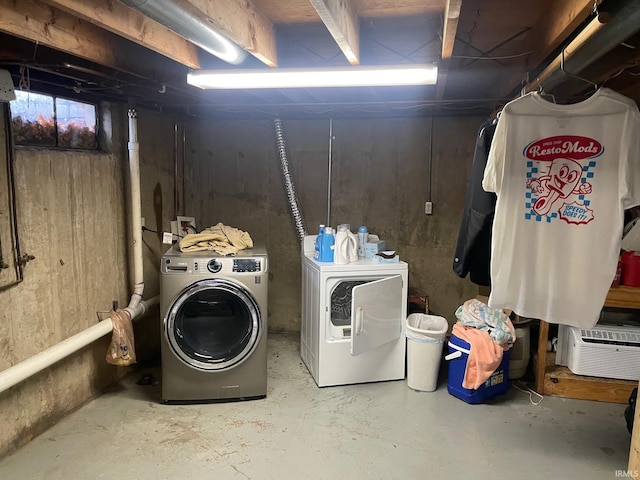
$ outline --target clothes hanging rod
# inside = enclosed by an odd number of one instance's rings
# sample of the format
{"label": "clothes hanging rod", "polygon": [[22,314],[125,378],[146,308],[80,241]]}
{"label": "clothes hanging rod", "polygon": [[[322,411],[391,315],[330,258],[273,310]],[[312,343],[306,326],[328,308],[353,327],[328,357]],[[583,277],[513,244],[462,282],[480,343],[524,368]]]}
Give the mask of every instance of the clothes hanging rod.
{"label": "clothes hanging rod", "polygon": [[534,80],[524,87],[521,93],[523,94],[538,90],[549,77],[554,73],[564,68],[564,63],[576,52],[605,25],[609,17],[605,15],[598,15],[562,50],[561,54],[554,58],[551,62]]}
{"label": "clothes hanging rod", "polygon": [[[578,36],[565,47],[565,60],[568,71],[579,73],[618,46],[623,42],[640,31],[640,0],[618,0],[620,1],[607,3],[607,11],[600,11]],[[567,77],[559,68],[561,58],[559,54],[547,68],[530,83],[522,89],[522,94],[538,89],[540,85],[548,92],[559,85],[566,81]]]}

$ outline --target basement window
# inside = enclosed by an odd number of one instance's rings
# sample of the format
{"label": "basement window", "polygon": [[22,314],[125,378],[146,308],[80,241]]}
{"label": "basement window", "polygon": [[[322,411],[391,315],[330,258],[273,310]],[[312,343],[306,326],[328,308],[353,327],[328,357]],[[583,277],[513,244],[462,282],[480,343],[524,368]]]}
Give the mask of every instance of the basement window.
{"label": "basement window", "polygon": [[68,148],[75,149],[97,149],[97,110],[96,105],[32,92],[16,91],[16,99],[10,102],[12,121],[12,129],[15,145]]}

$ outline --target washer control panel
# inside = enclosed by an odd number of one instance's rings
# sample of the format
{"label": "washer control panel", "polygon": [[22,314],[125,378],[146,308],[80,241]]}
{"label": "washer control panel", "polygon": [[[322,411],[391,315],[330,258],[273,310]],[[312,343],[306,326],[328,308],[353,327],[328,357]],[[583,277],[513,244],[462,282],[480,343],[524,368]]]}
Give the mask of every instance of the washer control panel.
{"label": "washer control panel", "polygon": [[165,256],[162,260],[161,274],[217,274],[221,275],[230,274],[266,274],[268,267],[268,260],[266,256],[243,257],[222,256],[216,257],[200,257],[191,258],[185,255],[181,256]]}
{"label": "washer control panel", "polygon": [[247,259],[237,259],[233,259],[232,272],[261,272],[261,263],[260,259],[253,258]]}

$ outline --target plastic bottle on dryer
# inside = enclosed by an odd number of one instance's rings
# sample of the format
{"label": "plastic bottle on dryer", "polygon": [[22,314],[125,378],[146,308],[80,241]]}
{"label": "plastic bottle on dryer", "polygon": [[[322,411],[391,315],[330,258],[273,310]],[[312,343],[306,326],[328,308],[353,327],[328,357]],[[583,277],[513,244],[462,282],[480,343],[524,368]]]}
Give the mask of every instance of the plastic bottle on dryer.
{"label": "plastic bottle on dryer", "polygon": [[338,226],[335,238],[334,263],[339,264],[347,264],[358,260],[357,251],[357,238],[350,230],[349,224],[342,224]]}
{"label": "plastic bottle on dryer", "polygon": [[367,227],[363,225],[358,228],[358,249],[357,251],[358,257],[365,257],[365,246],[368,240],[368,231]]}
{"label": "plastic bottle on dryer", "polygon": [[333,262],[334,258],[334,252],[335,238],[332,227],[325,227],[320,248],[320,255],[319,262]]}
{"label": "plastic bottle on dryer", "polygon": [[322,225],[319,225],[319,231],[316,237],[315,244],[314,254],[314,258],[315,260],[319,260],[320,259],[320,255],[321,247],[323,236],[325,232],[325,225],[320,224]]}

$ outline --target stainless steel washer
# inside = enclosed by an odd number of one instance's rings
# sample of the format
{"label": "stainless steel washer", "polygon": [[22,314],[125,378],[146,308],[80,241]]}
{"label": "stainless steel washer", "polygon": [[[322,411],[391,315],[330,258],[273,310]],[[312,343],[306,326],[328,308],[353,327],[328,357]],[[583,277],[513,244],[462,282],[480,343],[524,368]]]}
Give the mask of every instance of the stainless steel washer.
{"label": "stainless steel washer", "polygon": [[267,326],[268,258],[265,248],[261,246],[239,251],[236,256],[221,256],[209,251],[182,253],[176,244],[163,255],[161,263],[161,315],[162,401],[183,403],[264,398],[267,392]]}

